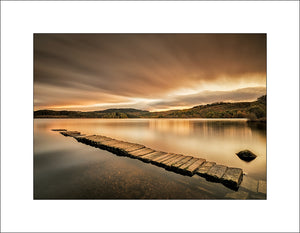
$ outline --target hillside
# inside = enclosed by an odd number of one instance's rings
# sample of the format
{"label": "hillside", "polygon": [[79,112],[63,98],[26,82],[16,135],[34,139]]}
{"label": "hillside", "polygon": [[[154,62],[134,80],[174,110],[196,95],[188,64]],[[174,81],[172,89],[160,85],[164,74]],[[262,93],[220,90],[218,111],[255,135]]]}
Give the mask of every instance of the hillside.
{"label": "hillside", "polygon": [[34,112],[34,117],[37,118],[137,118],[141,117],[145,114],[150,113],[147,111],[129,108],[124,108],[122,109],[108,109],[101,111],[91,111],[87,112],[75,111],[65,111],[43,110],[39,110]]}
{"label": "hillside", "polygon": [[170,118],[247,118],[253,120],[266,118],[266,96],[262,96],[253,102],[246,102],[226,103],[222,102],[196,106],[192,108],[183,110],[174,110],[162,112],[157,112],[149,113],[149,117]]}
{"label": "hillside", "polygon": [[128,108],[118,109],[108,109],[101,111],[82,112],[80,111],[63,111],[43,110],[39,110],[34,112],[34,117],[37,118],[247,118],[251,120],[258,120],[265,121],[266,117],[266,96],[262,96],[255,101],[251,102],[241,102],[229,103],[221,102],[204,105],[200,105],[189,109],[179,110],[174,110],[159,112],[152,112],[141,110]]}

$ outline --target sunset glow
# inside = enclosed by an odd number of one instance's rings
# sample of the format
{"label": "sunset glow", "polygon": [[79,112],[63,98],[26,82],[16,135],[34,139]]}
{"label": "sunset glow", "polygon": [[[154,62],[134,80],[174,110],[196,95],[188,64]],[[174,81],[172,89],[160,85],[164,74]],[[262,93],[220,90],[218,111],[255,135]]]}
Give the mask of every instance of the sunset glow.
{"label": "sunset glow", "polygon": [[92,111],[110,108],[134,108],[152,111],[158,111],[189,108],[197,105],[223,101],[224,102],[252,101],[261,96],[266,94],[266,34],[261,34],[34,34],[34,110],[45,109],[61,110]]}

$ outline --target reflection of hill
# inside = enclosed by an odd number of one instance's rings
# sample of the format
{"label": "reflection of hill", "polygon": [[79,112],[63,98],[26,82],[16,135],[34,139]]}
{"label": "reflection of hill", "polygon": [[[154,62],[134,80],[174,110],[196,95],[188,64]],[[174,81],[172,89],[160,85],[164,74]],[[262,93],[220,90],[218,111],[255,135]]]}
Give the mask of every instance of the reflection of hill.
{"label": "reflection of hill", "polygon": [[261,131],[266,132],[266,123],[261,122],[249,121],[247,122],[247,126],[251,128],[252,129],[258,130]]}
{"label": "reflection of hill", "polygon": [[149,129],[154,130],[158,132],[170,134],[171,133],[175,135],[188,135],[195,134],[199,136],[208,137],[212,136],[213,137],[221,137],[228,136],[236,136],[238,135],[243,137],[247,137],[251,136],[252,132],[247,126],[246,120],[221,120],[223,119],[217,120],[197,120],[179,119],[181,120],[175,119],[157,119],[149,121]]}
{"label": "reflection of hill", "polygon": [[34,112],[34,117],[37,118],[247,118],[253,121],[259,120],[265,121],[266,117],[266,96],[262,96],[255,101],[251,102],[224,103],[222,102],[204,105],[200,105],[189,109],[179,110],[173,110],[161,112],[151,112],[135,109],[109,109],[101,111],[88,112],[72,111],[63,111],[43,110],[39,110]]}

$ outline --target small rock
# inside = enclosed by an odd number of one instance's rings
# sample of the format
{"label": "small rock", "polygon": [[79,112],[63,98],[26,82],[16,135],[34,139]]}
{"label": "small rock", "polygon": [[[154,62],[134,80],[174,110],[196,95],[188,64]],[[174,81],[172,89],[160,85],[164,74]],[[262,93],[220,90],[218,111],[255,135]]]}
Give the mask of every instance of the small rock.
{"label": "small rock", "polygon": [[253,160],[257,157],[255,154],[248,150],[244,150],[242,151],[241,151],[235,154],[239,157],[239,158],[247,162],[249,162]]}

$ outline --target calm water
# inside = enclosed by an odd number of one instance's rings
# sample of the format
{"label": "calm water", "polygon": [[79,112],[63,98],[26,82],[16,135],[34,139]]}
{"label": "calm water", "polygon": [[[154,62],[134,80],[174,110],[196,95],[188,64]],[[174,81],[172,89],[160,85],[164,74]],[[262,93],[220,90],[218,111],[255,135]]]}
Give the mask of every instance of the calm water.
{"label": "calm water", "polygon": [[[34,198],[39,199],[154,199],[224,199],[226,194],[234,192],[219,183],[209,182],[197,175],[191,177],[180,175],[141,161],[129,158],[117,156],[109,152],[95,148],[79,143],[72,138],[63,136],[50,130],[54,128],[65,128],[69,130],[76,130],[88,134],[99,134],[131,142],[139,143],[154,149],[199,157],[232,167],[240,167],[249,177],[266,181],[266,129],[259,125],[249,125],[245,120],[211,119],[34,119]],[[259,156],[251,162],[245,162],[238,158],[235,153],[245,149],[249,149]],[[250,193],[248,198],[265,198]],[[246,191],[241,186],[238,192]]]}

